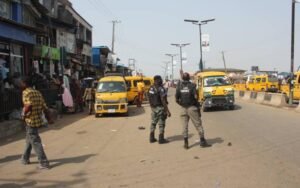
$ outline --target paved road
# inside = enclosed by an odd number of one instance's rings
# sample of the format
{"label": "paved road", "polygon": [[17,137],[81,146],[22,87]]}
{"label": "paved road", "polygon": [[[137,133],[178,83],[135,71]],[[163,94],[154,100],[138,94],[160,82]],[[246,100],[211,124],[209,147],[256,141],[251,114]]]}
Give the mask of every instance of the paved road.
{"label": "paved road", "polygon": [[[190,128],[190,142],[192,148],[184,151],[179,120],[179,111],[171,95],[170,102],[172,118],[168,119],[167,136],[171,142],[165,145],[153,144],[148,143],[150,110],[148,105],[141,109],[131,108],[129,117],[123,117],[113,116],[96,119],[92,116],[80,115],[66,117],[48,130],[41,134],[47,155],[51,162],[52,170],[36,170],[37,164],[36,156],[31,158],[32,164],[28,166],[21,165],[18,160],[23,150],[24,144],[23,134],[1,143],[0,164],[0,187],[93,187],[100,188],[135,187],[139,188],[143,187],[172,187],[185,188],[197,187],[230,188],[253,187],[272,188],[276,187],[300,188],[300,114],[285,109],[281,109],[249,103],[237,100],[237,109],[233,111],[219,110],[203,113],[204,126],[209,143],[214,145],[210,148],[200,148],[197,143],[198,137],[193,127]],[[139,130],[138,126],[145,126],[146,130]]]}

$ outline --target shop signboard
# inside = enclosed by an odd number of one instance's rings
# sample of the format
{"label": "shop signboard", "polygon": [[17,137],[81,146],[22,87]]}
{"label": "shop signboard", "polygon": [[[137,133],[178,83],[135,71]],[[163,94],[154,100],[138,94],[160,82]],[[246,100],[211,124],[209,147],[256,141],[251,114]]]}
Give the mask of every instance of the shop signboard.
{"label": "shop signboard", "polygon": [[41,53],[41,58],[43,58],[55,60],[60,60],[60,50],[57,48],[53,48],[46,46],[42,46]]}
{"label": "shop signboard", "polygon": [[92,52],[92,48],[88,45],[87,44],[83,44],[82,54],[83,54],[87,56],[91,56]]}
{"label": "shop signboard", "polygon": [[76,42],[75,35],[71,33],[61,31],[57,31],[57,46],[60,47],[65,47],[66,51],[66,52],[75,54],[76,50]]}

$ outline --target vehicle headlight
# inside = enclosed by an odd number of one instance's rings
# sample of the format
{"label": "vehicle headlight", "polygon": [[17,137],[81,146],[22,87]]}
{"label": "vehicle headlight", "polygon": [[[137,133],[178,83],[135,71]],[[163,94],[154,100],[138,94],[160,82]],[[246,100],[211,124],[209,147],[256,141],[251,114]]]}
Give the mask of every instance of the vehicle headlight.
{"label": "vehicle headlight", "polygon": [[223,91],[228,95],[233,95],[234,94],[234,90],[231,88],[227,88]]}
{"label": "vehicle headlight", "polygon": [[126,98],[122,98],[118,101],[121,103],[128,103],[128,99]]}
{"label": "vehicle headlight", "polygon": [[208,92],[212,92],[214,90],[210,87],[206,87],[203,89],[204,93]]}
{"label": "vehicle headlight", "polygon": [[212,95],[211,92],[205,92],[203,93],[204,97],[210,97]]}

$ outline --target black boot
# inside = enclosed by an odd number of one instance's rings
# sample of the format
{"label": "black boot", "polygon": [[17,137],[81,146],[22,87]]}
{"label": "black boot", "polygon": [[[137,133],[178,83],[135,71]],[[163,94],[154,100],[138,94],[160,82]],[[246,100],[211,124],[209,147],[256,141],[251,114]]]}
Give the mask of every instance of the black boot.
{"label": "black boot", "polygon": [[184,138],[184,147],[185,149],[189,149],[188,142],[188,138]]}
{"label": "black boot", "polygon": [[200,147],[204,148],[205,147],[211,147],[211,145],[207,143],[206,139],[203,137],[204,138],[200,138]]}
{"label": "black boot", "polygon": [[154,132],[151,132],[150,135],[150,143],[153,143],[157,141],[157,139],[155,139]]}
{"label": "black boot", "polygon": [[159,134],[159,144],[164,144],[170,142],[168,140],[164,139],[164,134]]}

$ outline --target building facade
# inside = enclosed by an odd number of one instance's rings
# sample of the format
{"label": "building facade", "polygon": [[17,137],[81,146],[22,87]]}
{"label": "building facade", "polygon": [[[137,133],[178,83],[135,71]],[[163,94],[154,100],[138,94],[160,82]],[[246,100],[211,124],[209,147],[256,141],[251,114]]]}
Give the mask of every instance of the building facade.
{"label": "building facade", "polygon": [[19,74],[20,75],[28,75],[34,67],[38,73],[47,74],[51,77],[54,74],[63,74],[65,69],[71,69],[75,77],[78,78],[95,74],[96,68],[92,64],[92,26],[74,10],[71,3],[67,0],[0,0],[0,58],[4,65],[7,72],[11,75]]}

